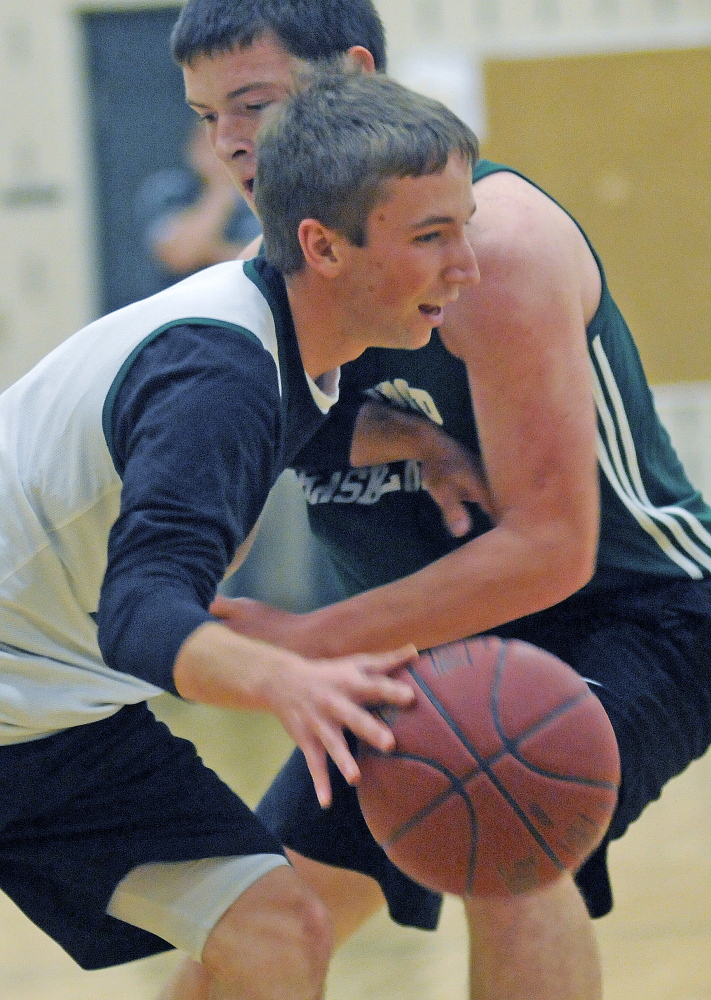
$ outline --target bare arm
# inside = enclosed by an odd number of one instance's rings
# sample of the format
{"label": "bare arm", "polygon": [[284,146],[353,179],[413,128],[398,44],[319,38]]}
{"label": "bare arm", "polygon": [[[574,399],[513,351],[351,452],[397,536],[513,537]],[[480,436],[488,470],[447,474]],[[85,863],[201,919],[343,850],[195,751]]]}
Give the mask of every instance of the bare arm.
{"label": "bare arm", "polygon": [[239,195],[229,174],[212,149],[204,128],[200,125],[193,134],[188,149],[188,159],[192,168],[202,181],[203,188],[195,203],[170,215],[155,235],[153,245],[155,254],[171,272],[180,275],[190,273],[201,268],[237,258],[245,245],[226,240],[223,234],[239,200]]}
{"label": "bare arm", "polygon": [[223,238],[223,232],[235,208],[236,192],[228,176],[224,182],[207,186],[193,205],[172,214],[163,224],[155,236],[153,245],[156,255],[169,270],[177,274],[185,274],[206,266],[237,258],[243,248],[242,244],[232,243]]}

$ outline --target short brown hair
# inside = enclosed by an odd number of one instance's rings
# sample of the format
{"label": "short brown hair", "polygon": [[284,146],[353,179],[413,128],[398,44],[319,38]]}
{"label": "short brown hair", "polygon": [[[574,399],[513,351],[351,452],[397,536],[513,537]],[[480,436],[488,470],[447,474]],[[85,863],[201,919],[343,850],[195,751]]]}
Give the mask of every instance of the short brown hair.
{"label": "short brown hair", "polygon": [[345,236],[353,245],[364,246],[367,239],[367,220],[374,206],[383,195],[383,187],[389,179],[432,174],[443,170],[452,154],[458,154],[474,168],[478,155],[478,141],[469,127],[441,103],[414,92],[382,75],[324,70],[317,74],[277,111],[261,131],[258,140],[255,200],[263,228],[265,256],[286,275],[299,271],[305,264],[298,237],[299,225],[304,218],[313,218]]}

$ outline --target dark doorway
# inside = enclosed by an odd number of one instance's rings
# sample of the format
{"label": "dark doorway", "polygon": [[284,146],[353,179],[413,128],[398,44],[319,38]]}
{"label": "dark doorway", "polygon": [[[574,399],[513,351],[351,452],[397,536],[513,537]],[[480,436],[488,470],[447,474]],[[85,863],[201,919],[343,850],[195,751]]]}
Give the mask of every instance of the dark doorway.
{"label": "dark doorway", "polygon": [[168,39],[180,10],[179,6],[149,10],[86,13],[81,16],[83,31],[95,183],[94,202],[97,229],[101,312],[108,312],[156,291],[154,270],[136,198],[143,181],[154,172],[182,164],[184,143],[195,116],[185,103],[181,74],[169,55]]}

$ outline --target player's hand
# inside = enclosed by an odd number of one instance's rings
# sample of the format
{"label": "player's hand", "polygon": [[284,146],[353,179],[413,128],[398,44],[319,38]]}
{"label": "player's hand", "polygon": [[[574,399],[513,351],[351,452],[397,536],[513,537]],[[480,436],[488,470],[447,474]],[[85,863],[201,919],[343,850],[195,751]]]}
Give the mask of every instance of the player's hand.
{"label": "player's hand", "polygon": [[392,750],[394,742],[392,730],[368,708],[386,705],[405,707],[413,701],[414,694],[409,684],[388,675],[417,657],[417,651],[412,644],[387,653],[367,653],[325,658],[307,658],[283,648],[236,633],[216,620],[202,624],[189,635],[180,648],[174,664],[173,673],[176,691],[188,700],[227,709],[266,711],[274,715],[305,754],[319,801],[324,807],[331,803],[331,791],[326,759],[331,758],[349,783],[357,783],[361,772],[346,742],[344,730],[348,730],[380,751]]}
{"label": "player's hand", "polygon": [[392,750],[395,741],[392,730],[366,707],[388,704],[405,707],[413,701],[415,692],[406,684],[387,675],[418,656],[413,645],[392,652],[381,654],[361,654],[327,660],[307,660],[297,656],[267,681],[263,689],[267,708],[277,716],[288,733],[303,752],[311,774],[318,800],[322,807],[328,807],[333,799],[326,760],[330,757],[349,784],[357,784],[360,778],[359,767],[348,746],[344,733],[345,728],[383,753]]}
{"label": "player's hand", "polygon": [[320,633],[308,626],[308,615],[293,614],[248,598],[228,598],[218,595],[210,606],[210,613],[233,631],[302,654],[296,658],[296,678],[292,681],[292,671],[279,673],[268,688],[269,710],[276,714],[287,731],[304,753],[321,806],[330,805],[331,793],[326,757],[331,758],[349,783],[356,783],[361,773],[348,747],[343,730],[348,729],[381,751],[392,750],[393,738],[390,728],[363,707],[384,704],[408,705],[413,697],[408,686],[388,677],[389,673],[418,656],[415,647],[409,646],[390,654],[360,654],[337,658],[301,659],[313,654],[313,648],[322,645]]}
{"label": "player's hand", "polygon": [[494,519],[495,507],[481,463],[473,453],[443,432],[435,429],[427,455],[421,459],[422,485],[430,494],[439,507],[447,528],[454,537],[464,537],[472,528],[471,517],[465,503],[476,503]]}
{"label": "player's hand", "polygon": [[456,537],[462,537],[471,530],[472,525],[467,503],[477,503],[495,520],[494,503],[481,461],[473,452],[446,433],[430,417],[391,403],[369,400],[361,407],[355,424],[351,448],[351,463],[355,466],[374,465],[409,459],[419,461],[422,471],[423,485],[439,506],[447,528]]}

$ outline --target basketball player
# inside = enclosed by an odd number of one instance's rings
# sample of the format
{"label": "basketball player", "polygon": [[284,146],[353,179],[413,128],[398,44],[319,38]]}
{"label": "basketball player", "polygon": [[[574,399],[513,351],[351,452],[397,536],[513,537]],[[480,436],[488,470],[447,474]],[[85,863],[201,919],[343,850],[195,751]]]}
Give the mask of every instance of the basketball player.
{"label": "basketball player", "polygon": [[[191,956],[163,995],[166,1000],[313,1000],[321,996],[330,945],[329,916],[315,894],[288,865],[280,843],[197,757],[194,748],[156,721],[145,702],[164,690],[220,708],[269,710],[308,756],[319,800],[331,800],[325,761],[329,754],[349,782],[359,776],[342,731],[351,728],[378,748],[392,747],[392,733],[363,707],[378,702],[409,704],[411,691],[386,675],[416,654],[411,644],[394,652],[314,660],[233,633],[206,610],[236,550],[249,537],[273,481],[319,425],[337,397],[338,366],[372,344],[422,347],[450,301],[479,275],[465,228],[473,210],[470,177],[477,153],[475,136],[450,111],[385,79],[358,75],[325,79],[299,96],[271,126],[262,147],[263,227],[272,260],[223,263],[93,323],[73,336],[0,397],[2,489],[0,567],[0,887],[85,968],[106,967],[178,946]],[[368,246],[358,246],[357,233],[369,228]],[[445,228],[446,246],[430,235]],[[370,109],[353,121],[353,106]]]}
{"label": "basketball player", "polygon": [[[711,512],[684,473],[657,418],[632,337],[609,292],[601,263],[581,229],[551,198],[510,168],[482,162],[473,174],[477,210],[470,229],[482,276],[447,313],[430,345],[412,354],[369,351],[343,370],[343,399],[318,437],[296,458],[313,528],[328,549],[353,597],[308,615],[291,615],[250,602],[221,600],[212,608],[237,628],[312,655],[383,648],[411,638],[419,648],[486,631],[527,639],[559,655],[586,676],[613,721],[622,757],[623,783],[619,806],[604,844],[573,879],[565,875],[549,890],[507,901],[468,900],[472,997],[526,1000],[592,1000],[601,996],[599,962],[590,917],[608,913],[613,901],[605,862],[608,840],[619,836],[670,778],[706,749],[711,739]],[[381,25],[369,0],[188,0],[173,36],[173,52],[183,67],[188,100],[207,123],[215,149],[248,199],[252,197],[256,127],[265,106],[284,99],[302,62],[341,54],[343,62],[369,70],[385,68]],[[321,811],[297,751],[261,804],[259,812],[290,848],[289,856],[330,907],[342,938],[386,901],[396,921],[432,928],[439,900],[405,880],[373,842],[358,810],[355,792],[334,776],[334,807]],[[441,491],[441,473],[453,457],[445,446],[435,462],[439,427],[472,450],[485,471],[481,505],[465,513]],[[450,535],[423,483],[446,505]],[[423,465],[394,462],[410,451]],[[435,244],[447,235],[433,230]]]}

